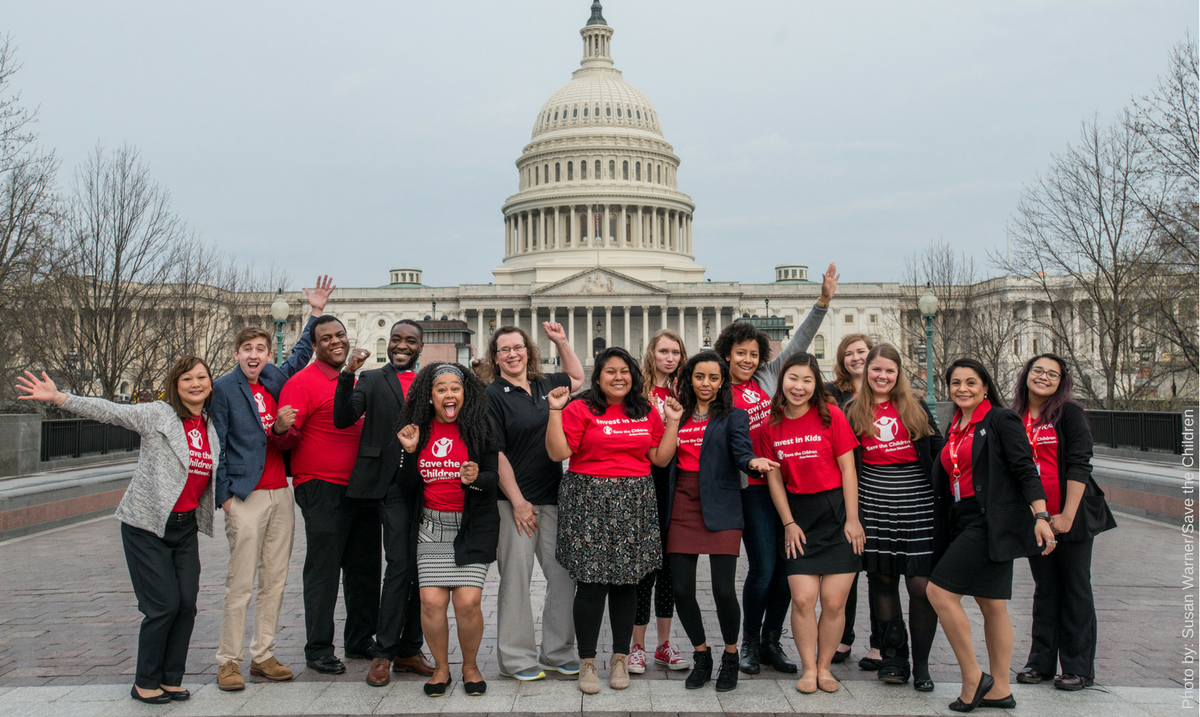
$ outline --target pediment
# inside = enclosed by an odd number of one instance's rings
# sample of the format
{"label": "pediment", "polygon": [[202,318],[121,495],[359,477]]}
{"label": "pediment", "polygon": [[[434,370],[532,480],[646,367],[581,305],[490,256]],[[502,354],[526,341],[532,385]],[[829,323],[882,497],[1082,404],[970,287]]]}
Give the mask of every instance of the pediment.
{"label": "pediment", "polygon": [[625,296],[667,296],[670,292],[664,288],[655,285],[603,267],[595,267],[530,291],[531,297],[576,296],[602,296],[606,295]]}

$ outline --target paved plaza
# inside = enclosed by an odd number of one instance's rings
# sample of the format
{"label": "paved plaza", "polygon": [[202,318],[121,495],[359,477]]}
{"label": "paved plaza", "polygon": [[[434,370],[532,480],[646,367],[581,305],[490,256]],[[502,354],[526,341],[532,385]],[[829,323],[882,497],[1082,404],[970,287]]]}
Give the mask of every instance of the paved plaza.
{"label": "paved plaza", "polygon": [[[854,664],[865,648],[866,580],[860,581],[859,636],[851,662],[833,667],[844,688],[837,694],[799,695],[793,681],[768,670],[756,677],[743,676],[736,691],[718,696],[712,688],[687,692],[681,683],[686,674],[651,667],[622,693],[603,687],[599,696],[582,697],[572,680],[551,677],[539,682],[519,684],[499,676],[495,655],[496,570],[492,568],[483,598],[487,627],[479,660],[490,689],[485,697],[468,697],[454,690],[445,699],[426,699],[415,675],[396,676],[385,689],[365,685],[366,660],[347,660],[348,672],[332,678],[305,670],[303,659],[304,628],[300,576],[305,547],[301,518],[297,515],[297,535],[279,631],[277,657],[298,672],[295,683],[265,684],[244,670],[248,685],[243,693],[220,693],[216,688],[214,662],[228,549],[219,512],[215,540],[201,536],[202,574],[199,610],[185,683],[195,694],[191,701],[162,708],[135,704],[129,698],[139,617],[122,553],[117,520],[107,518],[0,544],[4,588],[0,593],[0,717],[31,715],[166,714],[176,715],[540,712],[683,713],[950,714],[945,706],[956,696],[958,672],[948,645],[940,632],[934,646],[931,669],[938,689],[925,696],[906,686],[885,686]],[[1093,569],[1100,633],[1096,688],[1073,694],[1042,686],[1013,685],[1020,706],[1014,714],[1069,716],[1196,714],[1196,708],[1183,709],[1183,594],[1179,586],[1183,559],[1179,528],[1118,515],[1122,527],[1097,539]],[[1032,584],[1025,562],[1018,561],[1011,611],[1016,635],[1013,670],[1020,670],[1028,650]],[[710,599],[701,602],[711,635],[717,635],[715,613]],[[671,641],[690,655],[682,629],[675,620]],[[976,621],[976,645],[982,655],[982,628],[977,609],[967,608]],[[545,587],[538,572],[533,589],[535,604],[540,603]],[[607,634],[601,636],[600,655],[606,658],[611,646]],[[706,561],[701,561],[700,589],[708,589]],[[794,657],[795,651],[788,634],[783,645]],[[459,661],[456,644],[452,642],[451,662]]]}

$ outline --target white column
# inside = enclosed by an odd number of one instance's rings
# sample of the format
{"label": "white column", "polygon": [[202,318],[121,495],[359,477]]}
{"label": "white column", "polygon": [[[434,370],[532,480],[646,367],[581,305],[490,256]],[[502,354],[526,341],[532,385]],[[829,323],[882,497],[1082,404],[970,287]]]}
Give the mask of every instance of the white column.
{"label": "white column", "polygon": [[668,329],[668,308],[666,304],[661,305],[661,322],[660,329]]}
{"label": "white column", "polygon": [[640,204],[637,207],[636,221],[634,235],[635,246],[639,248],[644,248],[644,243],[643,239],[644,233],[642,208]]}
{"label": "white column", "polygon": [[704,342],[703,311],[703,306],[697,306],[696,309],[697,314],[696,318],[697,336],[697,352],[703,346]]}
{"label": "white column", "polygon": [[567,306],[567,332],[570,346],[578,353],[578,348],[575,343],[575,318],[574,314],[575,308],[574,306]]}
{"label": "white column", "polygon": [[573,203],[570,207],[570,229],[568,233],[569,238],[572,242],[573,247],[579,247],[579,231],[577,219],[576,207]]}
{"label": "white column", "polygon": [[642,347],[644,351],[649,341],[649,306],[641,306],[643,330],[642,331]]}
{"label": "white column", "polygon": [[[548,354],[550,360],[552,364],[557,363],[553,360],[557,357],[557,346],[553,341],[549,341]],[[555,322],[556,307],[552,306],[547,307],[549,315],[548,322]]]}
{"label": "white column", "polygon": [[714,342],[714,344],[723,327],[722,323],[723,319],[722,313],[724,309],[720,306],[715,306],[714,309],[715,315],[713,331],[711,333]]}
{"label": "white column", "polygon": [[620,205],[620,210],[618,230],[618,242],[619,246],[623,247],[627,246],[628,242],[627,231],[626,227],[627,217],[626,205]]}
{"label": "white column", "polygon": [[518,212],[513,214],[514,234],[514,249],[513,253],[517,254],[521,253],[521,228],[520,213]]}
{"label": "white column", "polygon": [[600,234],[604,246],[608,247],[610,240],[611,219],[610,210],[610,206],[606,203],[604,207],[602,230]]}
{"label": "white column", "polygon": [[546,224],[546,213],[544,209],[539,210],[539,223],[538,236],[539,248],[543,250],[547,249],[547,243],[546,239],[547,235]]}
{"label": "white column", "polygon": [[591,362],[592,350],[592,335],[593,307],[589,305],[586,310],[586,323],[584,355],[590,365]]}
{"label": "white column", "polygon": [[605,335],[606,347],[610,347],[612,344],[612,306],[605,306]]}
{"label": "white column", "polygon": [[623,346],[626,350],[630,350],[630,306],[627,305],[623,307],[624,317],[624,341]]}
{"label": "white column", "polygon": [[511,234],[511,217],[507,215],[505,217],[505,255],[508,256],[512,254],[511,247],[512,247]]}
{"label": "white column", "polygon": [[483,308],[477,311],[477,349],[476,358],[483,358],[485,354],[486,344],[484,332],[484,323]]}

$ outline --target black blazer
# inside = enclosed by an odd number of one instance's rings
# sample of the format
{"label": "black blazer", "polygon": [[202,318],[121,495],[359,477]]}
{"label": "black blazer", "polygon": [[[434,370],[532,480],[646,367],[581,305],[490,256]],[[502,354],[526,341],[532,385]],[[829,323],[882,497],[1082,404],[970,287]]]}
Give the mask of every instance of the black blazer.
{"label": "black blazer", "polygon": [[[1036,468],[1021,418],[1010,409],[993,407],[976,426],[973,436],[972,461],[973,488],[987,527],[989,556],[992,561],[1000,562],[1040,553],[1034,532],[1035,522],[1030,506],[1034,500],[1045,499],[1045,493]],[[934,464],[934,491],[936,513],[944,519],[935,524],[935,558],[939,558],[949,541],[948,518],[954,502],[949,474],[938,459]]]}
{"label": "black blazer", "polygon": [[1066,542],[1087,540],[1102,532],[1116,527],[1116,522],[1106,502],[1104,494],[1092,477],[1093,438],[1084,410],[1077,404],[1068,403],[1064,405],[1055,429],[1058,441],[1058,460],[1060,480],[1061,504],[1065,506],[1068,480],[1086,484],[1071,530],[1056,539]]}
{"label": "black blazer", "polygon": [[[742,508],[740,471],[753,475],[748,463],[755,458],[749,436],[749,420],[746,410],[734,408],[727,414],[710,418],[704,430],[699,463],[699,482],[702,512],[705,525],[710,531],[741,530],[744,526]],[[678,451],[669,465],[669,485],[665,523],[669,527],[678,470]]]}
{"label": "black blazer", "polygon": [[[471,486],[464,485],[464,506],[462,522],[454,541],[455,564],[461,566],[472,564],[487,564],[496,561],[500,521],[497,503],[498,481],[498,452],[492,448],[481,454],[469,453],[469,460],[479,465],[479,474]],[[412,488],[416,496],[418,515],[423,507],[423,483],[418,471],[417,454],[409,454],[400,447],[398,439],[393,435],[392,439],[401,455],[400,471],[402,484],[407,488]],[[420,520],[412,520],[412,540],[415,545]]]}
{"label": "black blazer", "polygon": [[389,366],[363,372],[356,382],[353,374],[339,373],[334,398],[333,419],[336,429],[347,429],[365,415],[356,462],[349,482],[347,497],[359,499],[383,499],[399,467],[402,450],[396,436],[396,424],[404,406],[404,394],[394,369]]}
{"label": "black blazer", "polygon": [[826,382],[825,387],[826,391],[835,402],[838,407],[844,410],[849,402],[855,397],[854,391],[843,391],[836,386],[833,382]]}

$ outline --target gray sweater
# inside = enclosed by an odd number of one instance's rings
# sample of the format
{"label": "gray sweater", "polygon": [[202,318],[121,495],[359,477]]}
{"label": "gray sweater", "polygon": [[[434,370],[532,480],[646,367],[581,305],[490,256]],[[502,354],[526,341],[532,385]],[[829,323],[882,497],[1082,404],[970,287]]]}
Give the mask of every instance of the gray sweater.
{"label": "gray sweater", "polygon": [[785,362],[794,354],[806,351],[819,330],[822,323],[828,311],[828,307],[821,307],[815,302],[812,309],[801,325],[794,333],[790,342],[769,362],[759,366],[753,377],[754,381],[770,396],[774,395],[777,384],[778,376]]}
{"label": "gray sweater", "polygon": [[[181,420],[169,404],[161,401],[145,404],[124,405],[97,398],[89,398],[70,395],[62,408],[83,417],[137,431],[142,438],[139,460],[130,483],[116,511],[115,517],[125,524],[152,532],[161,538],[164,534],[168,518],[186,483],[190,462],[189,448]],[[196,515],[199,530],[209,536],[213,536],[214,487],[211,479],[199,501]],[[215,475],[220,449],[215,426],[209,420],[206,427]]]}

